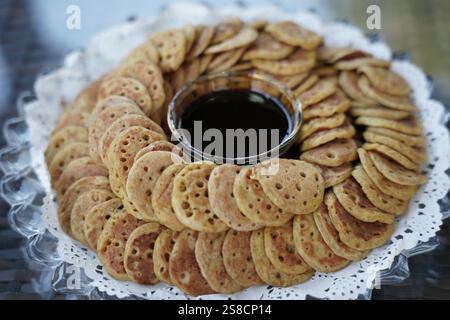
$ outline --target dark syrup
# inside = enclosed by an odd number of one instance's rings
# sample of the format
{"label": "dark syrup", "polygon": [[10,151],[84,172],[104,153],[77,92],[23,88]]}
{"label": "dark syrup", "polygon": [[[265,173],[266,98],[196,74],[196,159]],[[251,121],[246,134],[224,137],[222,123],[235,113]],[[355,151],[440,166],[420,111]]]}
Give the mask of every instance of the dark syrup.
{"label": "dark syrup", "polygon": [[[254,91],[233,89],[218,91],[202,96],[193,101],[182,115],[178,127],[187,130],[191,136],[191,140],[196,139],[199,133],[198,127],[195,129],[194,125],[196,121],[201,121],[201,137],[209,129],[218,129],[222,135],[224,148],[221,155],[231,155],[225,148],[231,142],[227,140],[227,129],[241,129],[245,132],[249,129],[255,129],[257,133],[257,146],[268,146],[265,148],[259,148],[255,155],[249,144],[255,144],[254,140],[250,142],[249,139],[245,139],[245,153],[242,148],[239,151],[236,146],[232,157],[247,157],[256,155],[269,150],[283,142],[291,133],[295,124],[291,120],[285,108],[279,100],[269,95]],[[212,142],[202,139],[200,150],[204,152],[206,147]],[[260,129],[267,129],[268,135],[260,134]],[[274,139],[273,133],[278,129],[278,139]],[[292,156],[292,152],[290,151],[283,156]],[[215,156],[221,156],[216,152],[210,152]],[[191,142],[198,150],[200,146]],[[267,140],[265,144],[259,141],[263,139]],[[236,145],[238,139],[234,139]]]}

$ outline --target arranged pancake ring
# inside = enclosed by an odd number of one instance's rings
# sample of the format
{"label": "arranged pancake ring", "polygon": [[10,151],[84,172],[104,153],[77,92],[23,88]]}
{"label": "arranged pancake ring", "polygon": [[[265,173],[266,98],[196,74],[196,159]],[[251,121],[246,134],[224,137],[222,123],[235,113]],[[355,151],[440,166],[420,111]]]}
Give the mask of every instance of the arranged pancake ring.
{"label": "arranged pancake ring", "polygon": [[[367,256],[372,249],[384,245],[392,235],[397,217],[404,214],[419,185],[427,181],[419,171],[427,156],[421,125],[408,83],[390,69],[390,61],[379,60],[358,49],[325,47],[321,36],[293,22],[247,24],[233,17],[214,26],[191,26],[159,32],[133,51],[119,67],[84,89],[64,113],[50,138],[45,155],[53,187],[57,192],[60,223],[64,231],[96,252],[110,277],[151,285],[161,281],[173,285],[190,295],[236,292],[261,283],[282,287],[301,284],[311,278],[314,272],[335,272]],[[245,168],[229,164],[219,165],[209,162],[188,163],[181,150],[168,140],[167,111],[172,96],[186,83],[205,75],[226,70],[260,72],[287,86],[302,103],[304,119],[298,137],[299,159],[273,159]],[[274,164],[279,169],[273,174],[266,174]]]}

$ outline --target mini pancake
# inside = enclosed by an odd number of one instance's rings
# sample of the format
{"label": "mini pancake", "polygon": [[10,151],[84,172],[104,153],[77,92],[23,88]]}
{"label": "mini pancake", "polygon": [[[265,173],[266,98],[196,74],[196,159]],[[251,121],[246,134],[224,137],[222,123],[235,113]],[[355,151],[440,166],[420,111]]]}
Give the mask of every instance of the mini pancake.
{"label": "mini pancake", "polygon": [[307,51],[302,49],[298,49],[286,58],[282,60],[277,61],[257,59],[253,60],[252,61],[254,67],[271,74],[278,75],[286,76],[293,75],[301,73],[308,71],[312,69],[315,63],[316,59],[316,55],[314,51]]}
{"label": "mini pancake", "polygon": [[150,115],[154,107],[150,96],[146,87],[142,83],[135,79],[127,77],[114,77],[102,83],[99,94],[99,99],[101,100],[113,95],[116,96],[123,96],[128,98],[135,102],[139,107],[146,115]]}
{"label": "mini pancake", "polygon": [[362,92],[358,85],[358,76],[356,72],[350,71],[342,71],[339,76],[339,84],[343,91],[351,98],[357,102],[361,105],[367,107],[373,107],[379,105],[376,101],[367,97],[367,95]]}
{"label": "mini pancake", "polygon": [[426,176],[420,174],[414,171],[409,170],[398,164],[394,161],[376,152],[369,152],[369,155],[373,163],[378,170],[389,180],[396,183],[403,185],[408,185],[413,186],[422,184],[426,183],[427,179]]}
{"label": "mini pancake", "polygon": [[[120,96],[116,96],[112,95],[98,101],[89,118],[88,128],[92,124],[97,121],[99,114],[105,110],[111,108],[115,108],[122,109],[118,106],[123,106],[131,108],[137,111],[138,114],[143,114],[143,113],[134,101],[126,97]],[[115,115],[114,118],[118,118]]]}
{"label": "mini pancake", "polygon": [[350,139],[356,134],[356,130],[347,120],[344,124],[336,128],[322,130],[315,133],[310,136],[302,142],[301,151],[306,151],[322,145],[337,139]]}
{"label": "mini pancake", "polygon": [[95,206],[102,203],[113,199],[114,197],[111,191],[99,189],[93,189],[81,194],[77,199],[74,204],[70,217],[71,234],[75,240],[77,240],[84,244],[87,244],[84,234],[84,224],[87,213]]}
{"label": "mini pancake", "polygon": [[209,65],[214,57],[214,55],[210,54],[212,55],[203,55],[199,58],[200,60],[200,66],[199,71],[201,75],[205,73],[208,68]]}
{"label": "mini pancake", "polygon": [[103,79],[100,78],[90,83],[86,88],[81,91],[72,103],[71,108],[75,109],[80,111],[91,112],[95,106],[98,98],[98,93],[100,85]]}
{"label": "mini pancake", "polygon": [[152,208],[157,220],[162,224],[174,231],[181,231],[186,228],[177,218],[171,203],[173,187],[173,183],[176,176],[185,166],[184,164],[172,164],[163,171],[157,180],[152,193],[151,202]]}
{"label": "mini pancake", "polygon": [[410,114],[410,112],[383,107],[352,107],[350,110],[350,114],[354,117],[360,117],[365,116],[372,117],[389,119],[394,120],[399,120],[407,118]]}
{"label": "mini pancake", "polygon": [[233,293],[244,289],[239,284],[230,277],[225,268],[222,255],[222,247],[226,236],[226,232],[220,233],[206,233],[200,232],[195,247],[195,256],[201,272],[211,288],[215,291],[221,293]]}
{"label": "mini pancake", "polygon": [[123,205],[121,200],[117,198],[109,200],[95,206],[88,211],[85,216],[85,221],[83,225],[83,231],[85,240],[88,245],[92,250],[97,251],[97,246],[98,240],[103,229],[109,219],[113,216],[123,211]]}
{"label": "mini pancake", "polygon": [[[128,197],[144,218],[149,221],[155,221],[156,217],[152,205],[152,195],[157,181],[163,171],[174,163],[175,154],[163,151],[156,151],[145,154],[134,163],[129,171],[126,186],[126,193]],[[183,159],[175,159],[181,163]]]}
{"label": "mini pancake", "polygon": [[47,165],[49,165],[57,153],[63,148],[68,145],[72,143],[79,142],[88,142],[88,131],[85,127],[75,126],[68,126],[52,135],[49,140],[47,147],[45,151],[45,161]]}
{"label": "mini pancake", "polygon": [[148,223],[138,227],[132,231],[126,243],[124,254],[124,267],[129,278],[136,283],[146,285],[150,285],[158,283],[159,281],[154,272],[154,260],[153,258],[155,242],[162,229],[161,225],[157,223]]}
{"label": "mini pancake", "polygon": [[55,190],[57,191],[57,196],[62,197],[70,187],[74,183],[79,180],[85,177],[94,176],[101,176],[108,177],[108,172],[107,168],[94,162],[91,158],[87,157],[82,157],[84,158],[79,158],[72,161],[69,164],[64,170],[58,181],[55,186]]}
{"label": "mini pancake", "polygon": [[289,89],[293,89],[297,87],[307,79],[309,74],[308,72],[303,72],[305,73],[301,73],[289,76],[272,76],[275,80],[280,82],[287,86]]}
{"label": "mini pancake", "polygon": [[91,177],[86,177],[79,180],[72,185],[61,199],[59,202],[58,216],[61,228],[68,234],[71,235],[70,220],[70,216],[74,205],[76,201],[81,194],[85,192],[93,189],[97,189],[110,190],[109,185],[109,180],[105,177],[101,177],[93,176]]}
{"label": "mini pancake", "polygon": [[377,168],[376,168],[367,151],[361,148],[358,151],[359,158],[363,167],[365,171],[372,181],[378,188],[384,192],[389,194],[396,198],[403,200],[408,200],[413,197],[417,187],[411,186],[407,186],[398,184],[391,181],[385,178]]}
{"label": "mini pancake", "polygon": [[264,230],[258,230],[252,232],[250,243],[251,252],[257,274],[266,283],[272,286],[279,287],[287,287],[300,284],[310,279],[315,271],[309,270],[304,273],[295,275],[290,275],[276,270],[266,255],[264,244]]}
{"label": "mini pancake", "polygon": [[406,145],[395,139],[381,135],[371,132],[364,132],[363,136],[366,142],[377,144],[381,144],[391,148],[404,156],[413,162],[419,165],[425,161],[426,157],[426,151],[422,148],[413,147]]}
{"label": "mini pancake", "polygon": [[333,186],[342,182],[346,179],[351,176],[352,168],[352,164],[350,163],[346,163],[338,167],[330,167],[322,166],[315,164],[313,164],[317,167],[320,172],[324,180],[325,188],[328,188]]}
{"label": "mini pancake", "polygon": [[133,50],[129,56],[124,60],[124,64],[125,63],[129,61],[136,61],[149,62],[157,64],[160,62],[160,57],[158,51],[156,47],[153,43],[149,41],[145,41],[145,42]]}
{"label": "mini pancake", "polygon": [[177,92],[185,85],[186,81],[186,70],[184,67],[180,67],[179,69],[173,72],[169,75],[169,79],[171,87],[173,88],[175,92]]}
{"label": "mini pancake", "polygon": [[264,230],[264,243],[266,255],[276,270],[288,274],[293,275],[305,273],[311,269],[296,251],[293,236],[293,223],[291,220],[289,223],[281,227],[266,227]]}
{"label": "mini pancake", "polygon": [[126,191],[125,189],[129,171],[133,166],[135,156],[139,150],[147,146],[156,141],[164,139],[164,137],[160,134],[141,127],[130,127],[118,135],[113,141],[108,152],[108,166],[110,174],[111,187],[114,193],[119,196],[124,196]]}
{"label": "mini pancake", "polygon": [[334,67],[330,66],[320,66],[320,65],[313,69],[312,73],[322,78],[329,78],[334,77],[338,75],[338,72]]}
{"label": "mini pancake", "polygon": [[222,232],[228,229],[227,225],[222,221],[213,210],[209,202],[208,183],[211,173],[215,166],[212,162],[197,162],[189,164],[179,172],[174,181],[174,185],[172,195],[172,206],[179,221],[184,225],[194,230],[213,233]]}
{"label": "mini pancake", "polygon": [[356,250],[363,251],[370,250],[384,245],[392,236],[394,229],[394,224],[385,224],[378,222],[371,223],[361,221],[355,218],[344,209],[332,192],[328,192],[325,197],[325,202],[332,222],[339,234],[339,238],[348,246]]}
{"label": "mini pancake", "polygon": [[303,113],[304,120],[308,120],[312,118],[321,117],[329,117],[335,114],[339,113],[343,113],[347,111],[350,106],[350,102],[345,96],[345,95],[338,90],[335,94],[318,103],[307,108]]}
{"label": "mini pancake", "polygon": [[[183,155],[183,150],[171,143],[165,140],[159,140],[161,141],[156,141],[152,143],[148,146],[140,150],[136,155],[134,160],[136,161],[140,158],[147,153],[157,151],[163,151],[170,152],[180,157],[181,158],[188,158]],[[187,163],[187,159],[185,159],[186,161]]]}
{"label": "mini pancake", "polygon": [[390,195],[384,193],[371,181],[369,177],[365,171],[361,166],[358,166],[353,170],[352,175],[361,187],[363,191],[371,203],[376,207],[388,213],[393,214],[397,216],[403,214],[406,210],[408,205],[408,201],[397,199]]}
{"label": "mini pancake", "polygon": [[124,264],[124,260],[126,244],[133,231],[146,223],[143,221],[138,219],[125,211],[121,211],[112,216],[106,223],[102,232],[98,240],[97,247],[98,258],[109,275],[115,279],[125,281],[130,279],[126,271]]}
{"label": "mini pancake", "polygon": [[323,46],[318,49],[319,59],[329,64],[333,64],[341,60],[346,60],[364,57],[368,57],[371,55],[366,52],[356,49],[348,47],[327,47]]}
{"label": "mini pancake", "polygon": [[372,127],[368,127],[365,132],[369,132],[381,135],[395,139],[406,145],[416,147],[424,147],[426,143],[425,144],[425,140],[423,136],[413,136],[389,129],[384,128]]}
{"label": "mini pancake", "polygon": [[252,62],[238,62],[238,63],[231,67],[229,70],[234,72],[245,71],[252,71],[253,69],[253,65],[250,63]]}
{"label": "mini pancake", "polygon": [[88,120],[90,115],[89,113],[85,111],[81,111],[73,109],[68,109],[70,110],[65,111],[62,116],[61,116],[57,125],[53,130],[51,135],[54,135],[61,130],[69,126],[74,126],[87,127]]}
{"label": "mini pancake", "polygon": [[366,76],[362,75],[358,81],[358,85],[361,91],[370,98],[374,100],[380,104],[391,108],[411,112],[417,111],[417,107],[414,104],[409,97],[403,97],[393,96],[380,91],[371,86],[369,81]]}
{"label": "mini pancake", "polygon": [[166,229],[161,232],[156,240],[154,245],[153,256],[153,262],[154,270],[155,274],[159,280],[164,282],[170,285],[174,285],[173,284],[170,277],[169,268],[169,261],[174,244],[178,233],[174,232],[171,230]]}
{"label": "mini pancake", "polygon": [[293,46],[299,46],[303,48],[308,50],[312,50],[318,47],[323,41],[322,37],[315,33],[291,21],[282,21],[277,23],[267,25],[265,31],[269,33],[278,40]]}
{"label": "mini pancake", "polygon": [[233,191],[234,182],[236,177],[240,171],[240,167],[232,164],[224,164],[213,169],[208,183],[208,191],[210,204],[213,210],[221,220],[231,228],[238,231],[252,231],[260,228],[261,226],[247,218],[240,210],[236,202]]}
{"label": "mini pancake", "polygon": [[328,129],[332,129],[340,126],[344,124],[346,117],[344,113],[338,113],[328,117],[312,119],[302,124],[300,129],[300,133],[299,140],[302,141],[311,135],[321,130]]}
{"label": "mini pancake", "polygon": [[275,60],[279,60],[285,58],[290,55],[294,51],[294,47],[285,44],[277,40],[270,35],[266,33],[260,33],[256,40],[245,53],[242,59],[244,61],[252,60],[256,59]]}
{"label": "mini pancake", "polygon": [[335,272],[342,269],[349,264],[349,260],[337,255],[332,251],[323,238],[316,225],[312,214],[302,215],[294,218],[293,229],[293,237],[296,249],[298,253],[306,262],[310,266],[317,271],[325,273]]}
{"label": "mini pancake", "polygon": [[187,60],[192,60],[200,56],[206,49],[209,45],[213,38],[215,32],[214,27],[210,26],[204,26],[199,33],[194,44],[189,53],[187,57]]}
{"label": "mini pancake", "polygon": [[179,235],[176,240],[170,256],[169,267],[170,276],[173,283],[184,292],[192,296],[197,296],[211,294],[215,292],[209,285],[204,277],[203,277],[195,256],[195,249],[198,236],[198,232],[190,230],[184,230]]}
{"label": "mini pancake", "polygon": [[99,145],[103,136],[107,131],[112,124],[123,117],[129,115],[139,115],[143,117],[145,116],[141,110],[134,105],[130,104],[119,104],[121,105],[111,106],[98,114],[94,122],[91,123],[89,127],[89,139],[88,137],[90,155],[95,161],[101,162],[101,150]]}
{"label": "mini pancake", "polygon": [[386,68],[390,67],[390,62],[385,60],[377,59],[370,57],[361,57],[363,58],[358,58],[340,61],[338,62],[334,65],[336,69],[341,70],[355,70],[364,66],[369,66],[382,67]]}
{"label": "mini pancake", "polygon": [[79,158],[85,157],[89,155],[89,148],[87,143],[81,142],[75,142],[66,145],[60,150],[56,153],[51,162],[49,168],[49,172],[51,179],[53,185],[55,185],[64,171],[70,163],[72,161]]}
{"label": "mini pancake", "polygon": [[324,183],[323,178],[318,170],[312,165],[306,162],[298,160],[278,159],[271,159],[258,164],[254,167],[251,178],[258,181],[267,197],[278,207],[285,211],[296,214],[308,214],[315,210],[320,204],[323,199],[324,189]]}
{"label": "mini pancake", "polygon": [[422,134],[422,126],[418,120],[415,116],[411,116],[407,118],[400,120],[392,120],[373,117],[360,117],[356,119],[355,124],[362,125],[370,127],[374,127],[390,129],[395,131],[409,135],[417,136]]}
{"label": "mini pancake", "polygon": [[184,32],[186,39],[186,54],[190,51],[196,39],[197,34],[197,30],[199,27],[194,26],[190,24],[185,26],[184,26],[182,30]]}
{"label": "mini pancake", "polygon": [[358,71],[366,76],[374,88],[383,92],[390,95],[397,96],[405,96],[409,95],[411,90],[408,84],[402,77],[395,73],[387,69],[367,66],[362,66]]}
{"label": "mini pancake", "polygon": [[166,98],[163,84],[164,80],[160,70],[158,66],[154,63],[150,62],[134,61],[129,61],[131,62],[124,63],[119,69],[116,75],[117,77],[132,78],[137,80],[146,87],[152,101],[152,108],[149,110],[143,110],[147,115],[151,115],[155,110],[159,110],[164,103]]}
{"label": "mini pancake", "polygon": [[111,124],[103,134],[99,142],[98,148],[102,160],[106,165],[107,161],[107,156],[109,148],[113,140],[122,132],[126,129],[130,127],[137,126],[142,127],[160,134],[165,137],[165,134],[159,125],[157,125],[154,121],[143,115],[133,114],[128,114],[121,117]]}
{"label": "mini pancake", "polygon": [[296,87],[294,91],[294,95],[297,97],[299,96],[311,88],[319,81],[319,77],[318,76],[314,74],[310,74],[309,71],[304,72],[302,73],[307,73],[310,75],[303,81],[302,81],[300,85]]}
{"label": "mini pancake", "polygon": [[338,232],[332,223],[331,219],[328,212],[328,208],[323,204],[313,213],[313,215],[315,224],[321,235],[323,240],[327,245],[334,253],[336,255],[348,260],[353,261],[358,261],[363,259],[367,256],[368,252],[366,251],[359,251],[351,248],[341,241],[340,237]]}
{"label": "mini pancake", "polygon": [[186,83],[193,81],[195,81],[200,75],[200,60],[198,59],[194,59],[184,64],[183,67],[185,70],[185,79],[184,79]]}
{"label": "mini pancake", "polygon": [[302,103],[302,107],[306,110],[308,106],[313,105],[322,101],[336,92],[336,86],[329,81],[324,80],[320,80],[319,82],[310,89],[301,94],[299,98]]}
{"label": "mini pancake", "polygon": [[219,54],[215,56],[209,64],[207,70],[208,71],[212,73],[213,72],[217,72],[226,71],[237,63],[243,54],[245,50],[245,48],[239,48],[233,50],[227,51]]}
{"label": "mini pancake", "polygon": [[211,43],[214,44],[220,43],[231,38],[237,34],[239,33],[243,26],[243,22],[237,17],[231,17],[225,19],[217,24],[214,29],[214,35],[213,39]]}
{"label": "mini pancake", "polygon": [[333,192],[341,204],[345,209],[347,211],[356,218],[362,221],[369,222],[380,222],[390,224],[394,223],[394,216],[375,207],[369,200],[364,193],[360,185],[351,177],[340,184],[333,186]]}
{"label": "mini pancake", "polygon": [[159,32],[155,34],[151,37],[151,41],[156,47],[158,51],[161,58],[160,65],[163,72],[164,73],[172,71],[176,71],[182,64],[185,58],[187,51],[187,44],[186,37],[183,31],[179,30],[172,29]]}
{"label": "mini pancake", "polygon": [[353,161],[357,159],[357,145],[354,139],[343,139],[341,140],[335,140],[315,148],[307,151],[301,154],[300,159],[311,163],[318,164],[323,166],[334,167],[338,167],[348,162]]}
{"label": "mini pancake", "polygon": [[417,169],[421,166],[420,165],[412,161],[397,151],[387,146],[381,144],[375,143],[366,143],[362,146],[365,150],[370,151],[375,151],[384,155],[390,158],[403,166],[408,169],[413,170],[419,170]]}
{"label": "mini pancake", "polygon": [[237,48],[241,48],[249,45],[255,41],[258,37],[258,33],[252,28],[245,27],[234,36],[218,44],[212,46],[205,50],[205,54],[214,54],[218,53],[232,50]]}
{"label": "mini pancake", "polygon": [[278,207],[268,198],[259,182],[251,178],[252,172],[252,168],[241,168],[240,173],[236,176],[233,188],[233,192],[239,209],[248,218],[252,221],[260,225],[269,226],[281,226],[288,222],[293,217],[292,213],[286,212],[282,209]]}
{"label": "mini pancake", "polygon": [[223,263],[228,274],[239,284],[244,287],[249,287],[263,283],[256,271],[251,253],[250,242],[251,232],[241,232],[230,229],[226,234],[222,248]]}

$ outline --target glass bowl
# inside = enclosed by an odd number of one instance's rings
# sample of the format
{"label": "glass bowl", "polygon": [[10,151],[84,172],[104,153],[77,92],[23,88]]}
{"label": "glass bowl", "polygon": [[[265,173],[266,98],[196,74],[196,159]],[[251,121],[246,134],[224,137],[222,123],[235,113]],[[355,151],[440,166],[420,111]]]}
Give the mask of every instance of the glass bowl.
{"label": "glass bowl", "polygon": [[[172,141],[177,142],[183,149],[188,154],[196,161],[211,161],[218,164],[229,163],[233,163],[243,165],[249,165],[257,163],[273,157],[279,157],[286,153],[292,146],[298,142],[298,135],[302,120],[302,108],[300,100],[295,97],[293,93],[288,87],[271,77],[257,72],[222,72],[204,76],[183,86],[175,95],[170,104],[167,118],[168,126],[172,135]],[[279,144],[269,149],[255,155],[237,156],[233,157],[219,156],[207,153],[197,148],[191,143],[190,139],[181,128],[181,120],[184,113],[191,104],[199,98],[214,92],[231,89],[232,90],[247,90],[259,93],[277,99],[287,115],[291,127],[288,135],[282,139]]]}

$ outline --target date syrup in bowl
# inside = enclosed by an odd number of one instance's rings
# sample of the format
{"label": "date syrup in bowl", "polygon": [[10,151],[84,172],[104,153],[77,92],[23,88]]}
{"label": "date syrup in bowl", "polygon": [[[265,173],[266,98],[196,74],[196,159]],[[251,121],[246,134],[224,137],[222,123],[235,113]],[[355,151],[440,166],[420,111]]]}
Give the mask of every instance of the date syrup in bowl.
{"label": "date syrup in bowl", "polygon": [[297,144],[297,136],[301,121],[300,103],[295,99],[290,91],[282,85],[270,78],[254,73],[222,73],[201,78],[187,85],[179,91],[171,103],[168,116],[168,123],[172,133],[172,140],[178,140],[186,153],[190,155],[193,161],[212,161],[216,163],[233,163],[243,165],[254,164],[272,157],[280,157],[292,154],[293,147]]}

